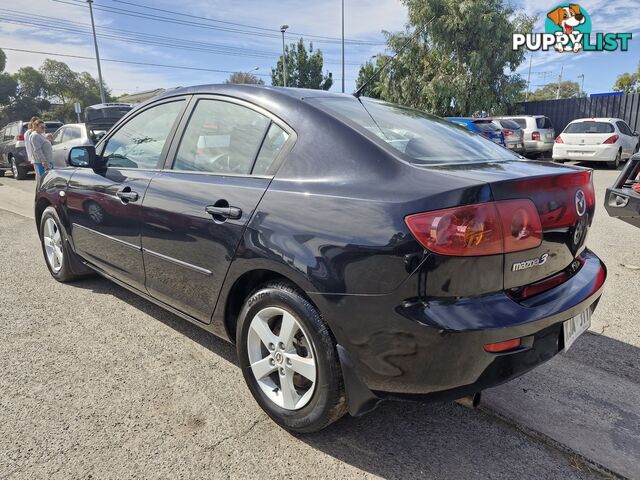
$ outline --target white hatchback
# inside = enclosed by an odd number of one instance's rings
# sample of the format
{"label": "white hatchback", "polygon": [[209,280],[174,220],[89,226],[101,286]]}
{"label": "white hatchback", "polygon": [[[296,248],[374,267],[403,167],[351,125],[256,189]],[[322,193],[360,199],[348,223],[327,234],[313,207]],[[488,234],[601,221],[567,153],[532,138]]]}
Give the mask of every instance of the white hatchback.
{"label": "white hatchback", "polygon": [[617,168],[622,160],[627,159],[639,150],[640,141],[637,132],[633,132],[629,126],[621,119],[613,118],[586,118],[575,120],[568,124],[562,133],[556,138],[553,148],[553,161],[592,161],[607,162],[610,167]]}

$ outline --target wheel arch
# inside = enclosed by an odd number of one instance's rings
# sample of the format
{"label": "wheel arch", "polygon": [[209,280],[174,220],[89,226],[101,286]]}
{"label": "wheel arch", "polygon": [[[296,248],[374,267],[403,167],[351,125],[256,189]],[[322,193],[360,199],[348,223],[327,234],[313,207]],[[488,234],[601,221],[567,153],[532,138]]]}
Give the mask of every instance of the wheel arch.
{"label": "wheel arch", "polygon": [[35,217],[36,227],[40,233],[40,225],[43,213],[47,207],[52,206],[52,204],[47,198],[41,197],[37,200],[35,207]]}
{"label": "wheel arch", "polygon": [[[261,286],[269,282],[282,281],[289,283],[310,303],[321,313],[318,307],[306,293],[304,289],[295,281],[288,276],[278,271],[267,268],[257,268],[245,272],[237,277],[222,300],[224,304],[217,307],[216,311],[223,310],[223,323],[225,332],[228,339],[235,344],[236,340],[236,329],[238,317],[246,299],[256,290]],[[331,330],[328,324],[326,325]]]}

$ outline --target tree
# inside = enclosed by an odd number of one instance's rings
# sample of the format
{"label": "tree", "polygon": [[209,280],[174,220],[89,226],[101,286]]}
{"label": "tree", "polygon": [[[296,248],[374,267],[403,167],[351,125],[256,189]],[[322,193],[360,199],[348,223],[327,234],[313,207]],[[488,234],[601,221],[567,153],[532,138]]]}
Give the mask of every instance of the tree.
{"label": "tree", "polygon": [[227,84],[247,84],[264,85],[264,81],[253,74],[248,72],[236,72],[231,74],[229,78],[224,82]]}
{"label": "tree", "polygon": [[77,74],[71,70],[66,63],[50,59],[46,59],[40,68],[40,72],[43,76],[48,94],[50,96],[54,96],[59,98],[63,105],[67,103],[75,91],[78,85],[77,80]]}
{"label": "tree", "polygon": [[18,94],[33,97],[43,97],[46,93],[46,85],[44,77],[39,71],[30,66],[19,68],[17,73],[13,76],[18,84]]}
{"label": "tree", "polygon": [[524,59],[524,50],[514,51],[511,46],[513,33],[526,33],[532,30],[535,19],[521,14],[516,15],[514,9],[502,0],[479,1],[475,0],[403,0],[409,11],[408,30],[404,33],[387,36],[387,49],[397,53],[406,43],[407,46],[380,76],[374,89],[378,91],[383,99],[425,110],[443,116],[467,115],[474,111],[482,110],[501,113],[514,103],[518,94],[526,85],[522,78],[514,72]]}
{"label": "tree", "polygon": [[[312,42],[310,44],[308,52],[301,37],[297,44],[292,44],[285,48],[285,57],[287,60],[287,86],[292,87],[316,89],[329,90],[333,84],[332,72],[323,73],[323,55],[321,50],[314,51]],[[277,86],[283,86],[283,65],[282,58],[280,58],[275,68],[272,68],[272,85]]]}
{"label": "tree", "polygon": [[0,72],[3,72],[6,67],[6,55],[2,49],[0,49]]}
{"label": "tree", "polygon": [[379,90],[379,85],[375,76],[378,70],[386,62],[388,57],[380,55],[376,55],[376,65],[371,60],[361,66],[356,83],[356,90],[363,86],[365,82],[370,81],[363,91],[362,95],[372,98],[380,98],[381,94]]}
{"label": "tree", "polygon": [[640,62],[636,73],[624,73],[618,76],[614,85],[613,90],[628,93],[640,93]]}
{"label": "tree", "polygon": [[[546,85],[544,87],[540,88],[529,94],[528,101],[552,100],[556,99],[558,90],[558,83],[554,82]],[[582,96],[578,82],[568,81],[564,81],[560,83],[560,92],[559,99],[578,98]]]}
{"label": "tree", "polygon": [[6,72],[2,72],[0,75],[0,105],[6,105],[10,103],[15,96],[16,92],[17,84],[16,80],[9,74]]}

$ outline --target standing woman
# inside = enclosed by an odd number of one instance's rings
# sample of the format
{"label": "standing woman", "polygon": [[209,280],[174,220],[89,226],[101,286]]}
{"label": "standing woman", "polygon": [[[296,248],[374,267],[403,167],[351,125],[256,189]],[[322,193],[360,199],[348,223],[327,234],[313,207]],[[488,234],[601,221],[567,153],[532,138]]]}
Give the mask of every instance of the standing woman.
{"label": "standing woman", "polygon": [[51,143],[49,141],[45,136],[46,128],[44,121],[39,119],[34,122],[34,129],[30,136],[30,140],[32,152],[34,167],[38,184],[45,171],[53,168],[53,156]]}
{"label": "standing woman", "polygon": [[[27,157],[27,160],[32,164],[34,163],[33,160],[32,150],[30,141],[30,137],[33,132],[34,127],[34,123],[40,119],[34,115],[28,124],[28,128],[24,135],[24,140]],[[35,171],[35,166],[34,169]],[[37,172],[36,175],[37,177]]]}

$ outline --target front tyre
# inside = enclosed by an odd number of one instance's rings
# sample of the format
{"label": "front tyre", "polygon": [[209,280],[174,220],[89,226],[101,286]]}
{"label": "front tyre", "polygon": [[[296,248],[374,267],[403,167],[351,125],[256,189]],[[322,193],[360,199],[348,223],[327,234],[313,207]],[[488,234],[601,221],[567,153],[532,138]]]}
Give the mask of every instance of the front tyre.
{"label": "front tyre", "polygon": [[620,149],[617,153],[615,158],[614,161],[606,163],[610,169],[618,169],[619,166],[621,162],[621,151]]}
{"label": "front tyre", "polygon": [[346,402],[339,361],[334,341],[316,309],[292,286],[285,282],[275,282],[263,286],[248,298],[239,316],[237,328],[237,350],[241,368],[250,391],[263,410],[277,423],[284,428],[297,433],[315,432],[328,426],[346,413]]}
{"label": "front tyre", "polygon": [[40,234],[41,244],[46,263],[52,276],[59,282],[68,282],[81,277],[73,272],[71,265],[72,257],[76,254],[71,250],[57,214],[54,208],[50,206],[44,210],[40,223]]}

